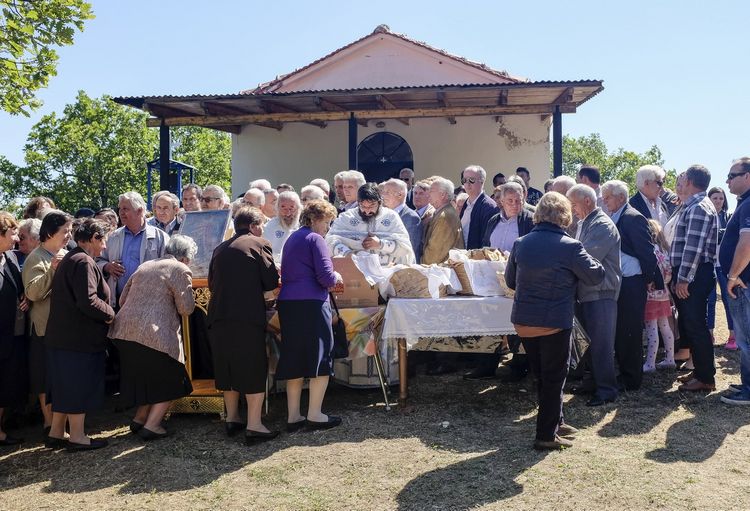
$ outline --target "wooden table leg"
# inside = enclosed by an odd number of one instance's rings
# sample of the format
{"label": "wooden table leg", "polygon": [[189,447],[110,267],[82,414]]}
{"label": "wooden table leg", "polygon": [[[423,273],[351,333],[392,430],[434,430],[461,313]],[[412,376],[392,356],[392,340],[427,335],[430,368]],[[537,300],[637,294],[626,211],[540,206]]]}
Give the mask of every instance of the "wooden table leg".
{"label": "wooden table leg", "polygon": [[398,340],[399,371],[399,405],[404,406],[408,397],[408,371],[407,348],[406,339],[402,338]]}

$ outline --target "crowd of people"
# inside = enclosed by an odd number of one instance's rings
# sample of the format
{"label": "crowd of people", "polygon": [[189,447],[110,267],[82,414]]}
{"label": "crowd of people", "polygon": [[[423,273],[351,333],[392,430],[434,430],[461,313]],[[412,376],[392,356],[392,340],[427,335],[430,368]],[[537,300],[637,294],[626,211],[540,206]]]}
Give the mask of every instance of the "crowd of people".
{"label": "crowd of people", "polygon": [[[680,391],[715,391],[714,328],[717,280],[731,331],[724,348],[741,350],[741,380],[720,398],[729,405],[750,404],[750,294],[745,283],[750,279],[750,158],[734,161],[725,183],[739,201],[734,215],[729,215],[724,190],[709,187],[711,176],[706,167],[695,165],[678,175],[674,193],[664,188],[665,170],[651,164],[638,169],[634,194],[622,180],[602,183],[599,168],[583,165],[574,179],[566,175],[547,181],[543,192],[530,187],[530,170],[520,166],[512,176],[493,175],[491,194],[485,193],[486,170],[478,165],[467,166],[460,174],[460,186],[439,175],[418,179],[408,167],[383,183],[368,183],[359,170],[337,172],[332,183],[318,177],[300,189],[259,179],[233,201],[220,186],[188,184],[178,195],[164,190],[154,194],[150,214],[143,198],[132,190],[119,195],[117,209],[80,209],[73,216],[57,209],[50,198],[36,197],[29,202],[20,221],[9,213],[0,211],[0,447],[22,442],[3,430],[3,409],[27,405],[30,393],[38,400],[44,421],[43,442],[48,449],[89,450],[106,446],[106,440],[85,435],[85,415],[102,406],[105,395],[105,368],[115,360],[121,406],[135,409],[129,430],[147,442],[170,435],[162,422],[173,400],[190,394],[192,387],[185,366],[180,317],[192,314],[195,306],[189,264],[198,251],[195,241],[178,233],[186,213],[204,210],[230,210],[233,224],[213,253],[208,276],[211,298],[206,319],[215,381],[225,398],[227,436],[243,432],[248,445],[273,439],[280,433],[264,426],[261,413],[268,373],[265,333],[269,292],[276,292],[282,339],[276,379],[286,381],[288,433],[340,426],[342,418],[323,413],[323,402],[333,368],[333,316],[328,292],[343,279],[334,269],[333,259],[363,252],[376,255],[382,264],[442,264],[452,249],[495,248],[507,254],[506,285],[515,291],[511,320],[518,335],[509,336],[510,358],[503,378],[515,382],[531,372],[537,380],[539,411],[534,446],[539,449],[568,448],[577,430],[563,420],[562,395],[568,372],[574,315],[587,333],[591,344],[582,363],[588,372],[575,392],[590,392],[589,407],[615,402],[621,392],[640,389],[645,372],[682,369]],[[496,378],[502,352],[475,357],[465,379]],[[434,357],[426,372],[437,375],[450,369],[450,360]],[[301,396],[305,379],[310,383],[307,411],[302,415]],[[240,417],[242,394],[247,402],[247,418]]]}

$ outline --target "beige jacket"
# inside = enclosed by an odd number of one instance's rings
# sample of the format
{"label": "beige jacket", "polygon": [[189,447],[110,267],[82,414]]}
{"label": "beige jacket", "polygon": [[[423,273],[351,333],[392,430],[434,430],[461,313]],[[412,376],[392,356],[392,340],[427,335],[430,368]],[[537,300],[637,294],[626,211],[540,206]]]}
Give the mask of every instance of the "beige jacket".
{"label": "beige jacket", "polygon": [[449,250],[454,248],[463,249],[464,245],[461,222],[455,208],[449,203],[435,211],[426,229],[423,240],[423,250],[421,260],[421,264],[438,264],[443,262],[448,259]]}
{"label": "beige jacket", "polygon": [[52,282],[55,272],[50,264],[54,256],[41,246],[39,246],[29,254],[24,263],[22,274],[25,295],[31,302],[29,315],[36,335],[42,338],[45,334],[50,310]]}
{"label": "beige jacket", "polygon": [[188,267],[171,256],[164,257],[142,263],[126,284],[120,299],[120,309],[109,331],[109,338],[132,341],[164,353],[177,360],[184,363],[184,355],[181,342],[181,315],[192,314],[195,305],[192,289],[192,274]]}

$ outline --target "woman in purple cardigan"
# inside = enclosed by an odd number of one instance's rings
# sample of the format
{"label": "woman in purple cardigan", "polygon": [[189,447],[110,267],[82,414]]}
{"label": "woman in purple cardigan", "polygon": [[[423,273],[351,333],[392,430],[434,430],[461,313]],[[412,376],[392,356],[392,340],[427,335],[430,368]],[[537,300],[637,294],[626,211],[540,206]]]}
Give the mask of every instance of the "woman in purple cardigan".
{"label": "woman in purple cardigan", "polygon": [[[331,306],[328,301],[329,288],[343,281],[341,277],[334,269],[324,237],[337,214],[336,210],[328,201],[314,200],[307,203],[300,217],[300,228],[291,235],[284,246],[281,265],[282,286],[278,299],[278,307],[281,330],[280,357],[276,375],[277,380],[287,380],[288,418],[286,431],[293,432],[305,427],[309,429],[327,429],[340,425],[341,418],[323,414],[321,409],[329,378],[333,373],[332,347],[333,343]],[[309,378],[309,400],[307,417],[300,414],[300,401],[304,378]]]}

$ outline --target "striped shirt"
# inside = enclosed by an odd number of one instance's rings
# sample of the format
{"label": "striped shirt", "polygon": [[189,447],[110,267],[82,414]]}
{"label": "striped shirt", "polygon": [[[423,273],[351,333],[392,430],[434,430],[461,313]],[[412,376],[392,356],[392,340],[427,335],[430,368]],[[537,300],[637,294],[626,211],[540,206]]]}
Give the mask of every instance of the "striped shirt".
{"label": "striped shirt", "polygon": [[708,263],[715,264],[717,252],[718,232],[718,218],[715,208],[705,192],[700,192],[690,197],[686,202],[675,227],[674,239],[671,245],[670,260],[672,267],[678,269],[674,273],[677,282],[692,282],[698,267],[702,263]]}

